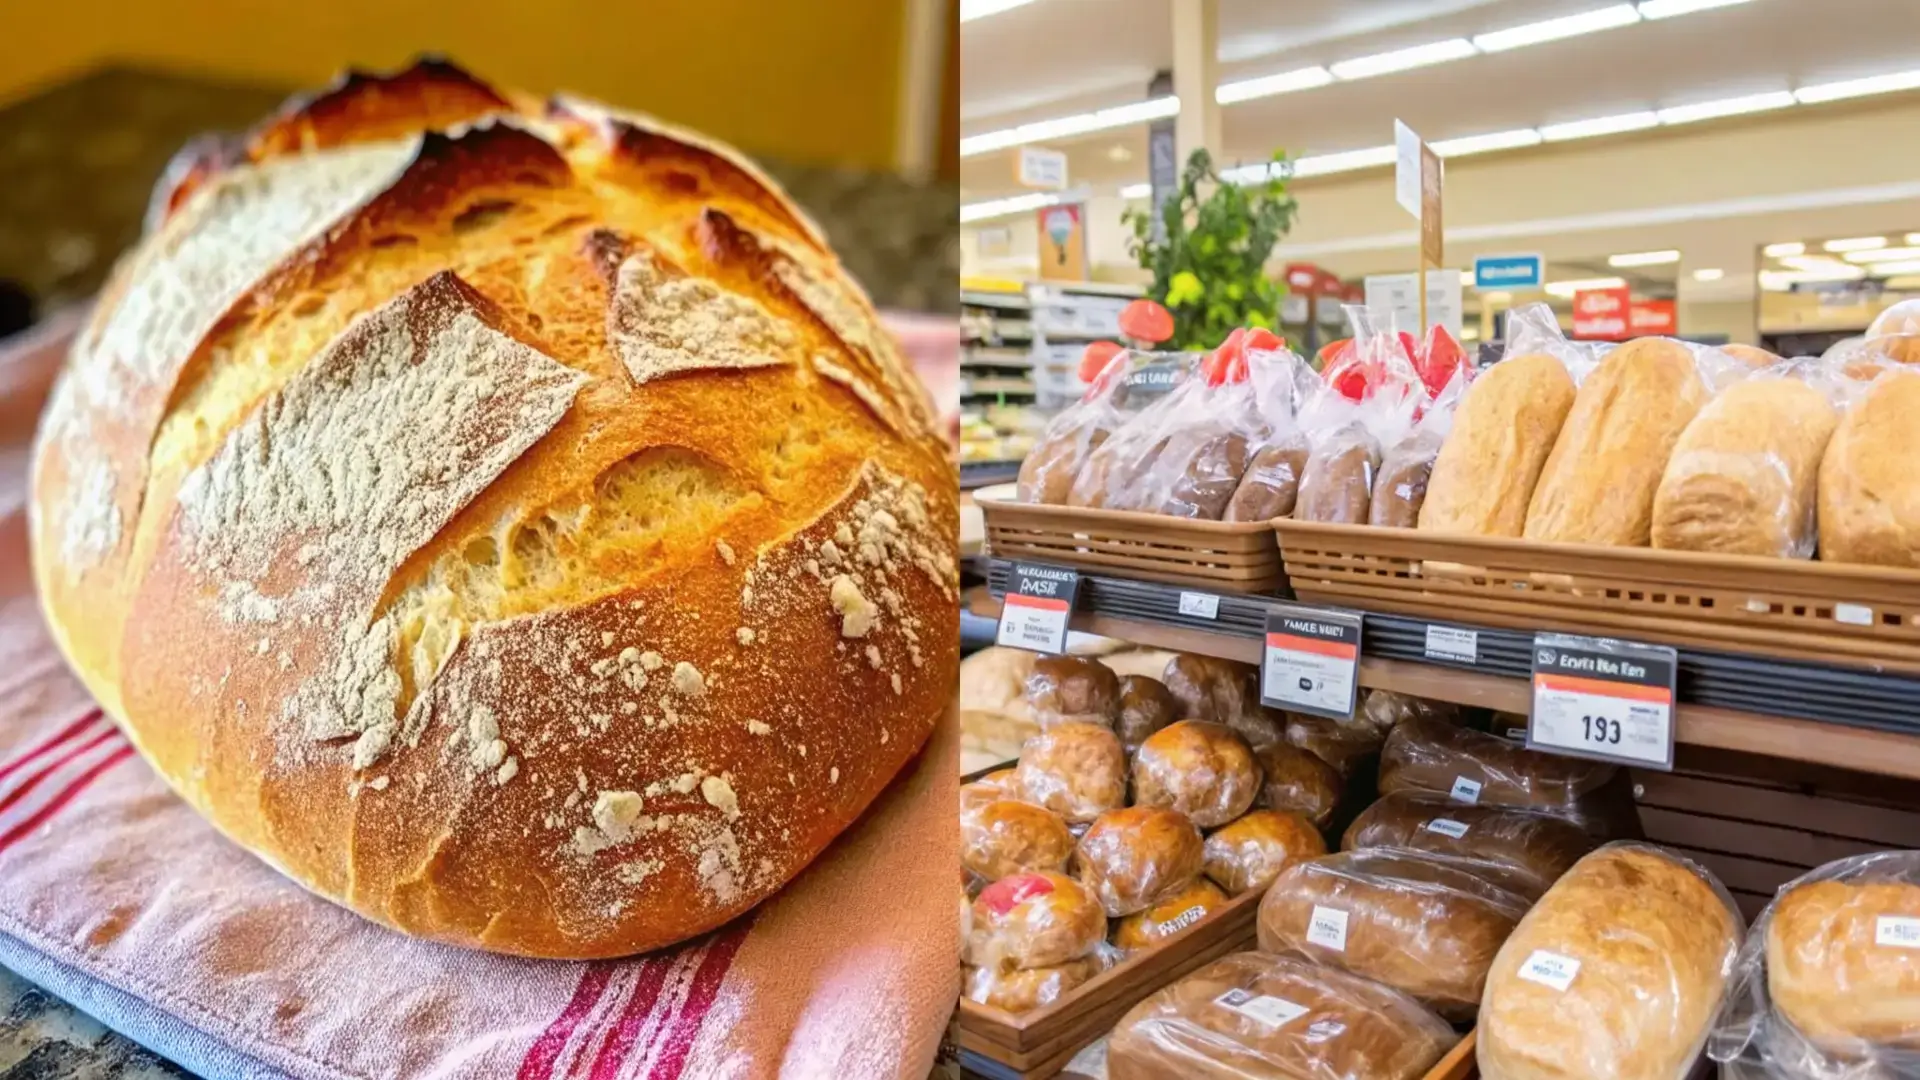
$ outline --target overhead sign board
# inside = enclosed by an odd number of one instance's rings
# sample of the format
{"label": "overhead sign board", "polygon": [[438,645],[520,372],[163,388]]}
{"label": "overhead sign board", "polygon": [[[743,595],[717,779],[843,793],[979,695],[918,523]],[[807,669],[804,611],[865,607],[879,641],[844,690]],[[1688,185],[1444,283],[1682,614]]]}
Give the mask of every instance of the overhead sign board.
{"label": "overhead sign board", "polygon": [[1544,282],[1544,257],[1539,254],[1508,254],[1475,258],[1473,267],[1474,285],[1479,290],[1505,290],[1539,288]]}

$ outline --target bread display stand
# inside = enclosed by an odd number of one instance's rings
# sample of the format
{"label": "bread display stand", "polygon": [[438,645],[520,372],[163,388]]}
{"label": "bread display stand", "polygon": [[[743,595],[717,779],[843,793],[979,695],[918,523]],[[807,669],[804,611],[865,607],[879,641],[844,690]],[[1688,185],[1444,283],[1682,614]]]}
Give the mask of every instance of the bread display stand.
{"label": "bread display stand", "polygon": [[985,515],[988,548],[997,559],[1032,561],[1093,570],[1133,579],[1188,585],[1234,593],[1284,592],[1285,582],[1278,543],[1271,525],[1265,522],[1230,523],[1134,512],[1018,502],[1012,484],[982,488],[972,494]]}

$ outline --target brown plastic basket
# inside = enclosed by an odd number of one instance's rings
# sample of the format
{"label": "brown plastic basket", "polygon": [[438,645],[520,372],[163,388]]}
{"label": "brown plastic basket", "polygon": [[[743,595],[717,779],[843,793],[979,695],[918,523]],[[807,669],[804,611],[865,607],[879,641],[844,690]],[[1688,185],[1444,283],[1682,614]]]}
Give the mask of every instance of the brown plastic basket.
{"label": "brown plastic basket", "polygon": [[1603,633],[1669,644],[1920,672],[1920,571],[1810,561],[1442,535],[1422,531],[1280,520],[1275,523],[1290,584],[1301,599],[1503,628]]}
{"label": "brown plastic basket", "polygon": [[1117,576],[1225,591],[1249,593],[1275,591],[1286,584],[1273,528],[1266,522],[1228,523],[1135,512],[1016,502],[1012,484],[978,490],[974,496],[985,517],[988,551],[996,558],[1039,562],[1089,569]]}

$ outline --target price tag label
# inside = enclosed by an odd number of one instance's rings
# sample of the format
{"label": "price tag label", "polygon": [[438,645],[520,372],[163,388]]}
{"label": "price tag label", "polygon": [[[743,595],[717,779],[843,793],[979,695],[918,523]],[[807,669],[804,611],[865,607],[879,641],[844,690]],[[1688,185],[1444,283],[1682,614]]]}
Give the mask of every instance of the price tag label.
{"label": "price tag label", "polygon": [[1337,951],[1345,952],[1348,926],[1348,914],[1345,910],[1315,905],[1312,910],[1306,939],[1311,943]]}
{"label": "price tag label", "polygon": [[1182,591],[1179,596],[1179,611],[1180,615],[1214,620],[1218,618],[1219,597],[1213,594]]}
{"label": "price tag label", "polygon": [[1519,977],[1551,988],[1563,993],[1569,988],[1581,966],[1580,960],[1536,948],[1521,965],[1517,973]]}
{"label": "price tag label", "polygon": [[1876,941],[1877,945],[1913,949],[1920,948],[1920,918],[1901,916],[1877,916],[1876,921]]}
{"label": "price tag label", "polygon": [[1281,1027],[1306,1014],[1309,1010],[1305,1007],[1288,1000],[1268,995],[1257,995],[1243,989],[1236,988],[1228,991],[1214,999],[1214,1003],[1243,1015],[1271,1028]]}
{"label": "price tag label", "polygon": [[1012,568],[1011,588],[1005,596],[996,639],[996,644],[1058,655],[1065,651],[1072,608],[1078,585],[1078,573],[1070,569],[1034,564],[1015,563]]}
{"label": "price tag label", "polygon": [[1673,765],[1676,652],[1672,647],[1643,645],[1609,639],[1542,633],[1536,635],[1533,652],[1533,696],[1526,741],[1528,748],[1671,771]]}
{"label": "price tag label", "polygon": [[1336,719],[1348,719],[1354,714],[1357,697],[1357,673],[1363,623],[1362,613],[1277,604],[1268,614],[1262,668],[1262,703],[1268,706]]}
{"label": "price tag label", "polygon": [[1456,840],[1464,838],[1470,830],[1470,826],[1462,822],[1446,818],[1436,818],[1429,821],[1424,827],[1429,831],[1452,838]]}
{"label": "price tag label", "polygon": [[1469,629],[1430,624],[1426,628],[1424,651],[1426,658],[1470,664],[1477,664],[1477,631]]}

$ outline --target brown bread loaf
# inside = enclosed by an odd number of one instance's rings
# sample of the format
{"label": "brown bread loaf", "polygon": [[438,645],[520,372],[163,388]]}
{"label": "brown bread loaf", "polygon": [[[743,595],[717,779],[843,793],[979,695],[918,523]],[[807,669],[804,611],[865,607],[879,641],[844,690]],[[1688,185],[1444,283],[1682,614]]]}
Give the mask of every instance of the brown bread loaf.
{"label": "brown bread loaf", "polygon": [[1063,819],[1042,807],[1022,801],[1003,799],[961,812],[961,861],[964,868],[990,882],[1024,870],[1065,871],[1075,843]]}
{"label": "brown bread loaf", "polygon": [[1343,778],[1337,770],[1310,751],[1282,742],[1260,748],[1254,753],[1261,772],[1261,786],[1255,804],[1264,808],[1298,813],[1304,816],[1318,828],[1324,829],[1330,824],[1338,807],[1343,788]]}
{"label": "brown bread loaf", "polygon": [[1130,758],[1147,737],[1181,718],[1180,706],[1162,682],[1156,679],[1140,675],[1124,675],[1119,680],[1119,709],[1114,728]]}
{"label": "brown bread loaf", "polygon": [[1403,791],[1384,795],[1352,821],[1342,840],[1342,850],[1383,847],[1409,848],[1500,863],[1526,875],[1535,883],[1530,894],[1540,895],[1595,845],[1582,829],[1568,820],[1545,813],[1487,805],[1467,806],[1443,796]]}
{"label": "brown bread loaf", "polygon": [[1291,515],[1297,502],[1299,484],[1310,454],[1310,448],[1305,436],[1296,433],[1260,449],[1251,458],[1224,514],[1224,521],[1264,521]]}
{"label": "brown bread loaf", "polygon": [[1433,719],[1411,718],[1396,726],[1383,747],[1379,780],[1380,793],[1425,792],[1466,804],[1517,807],[1574,816],[1592,806],[1602,788],[1617,773],[1615,766],[1532,751],[1501,738]]}
{"label": "brown bread loaf", "polygon": [[1675,447],[1655,495],[1651,531],[1653,547],[1730,554],[1807,558],[1815,552],[1815,504],[1820,463],[1840,415],[1824,393],[1797,378],[1755,377],[1734,384],[1708,403],[1685,429]]}
{"label": "brown bread loaf", "polygon": [[1518,538],[1525,528],[1528,506],[1548,455],[1575,399],[1575,385],[1564,364],[1556,357],[1540,352],[1505,359],[1483,372],[1469,388],[1454,415],[1452,429],[1435,460],[1417,527],[1440,532]]}
{"label": "brown bread loaf", "polygon": [[1132,758],[1133,801],[1140,806],[1164,806],[1181,812],[1202,829],[1222,825],[1248,811],[1260,794],[1261,772],[1253,753],[1239,735],[1224,725],[1188,720],[1172,724],[1146,739]]}
{"label": "brown bread loaf", "polygon": [[1818,479],[1817,514],[1820,558],[1826,561],[1920,568],[1920,470],[1913,466],[1920,458],[1920,426],[1913,418],[1920,415],[1920,371],[1899,368],[1876,379],[1840,419],[1823,457]]}
{"label": "brown bread loaf", "polygon": [[1296,520],[1345,524],[1366,524],[1370,509],[1374,479],[1380,467],[1381,451],[1377,439],[1356,421],[1318,440],[1302,474],[1297,501],[1292,515]]}
{"label": "brown bread loaf", "polygon": [[1185,889],[1199,875],[1203,862],[1203,839],[1187,816],[1165,808],[1141,806],[1108,812],[1091,824],[1079,841],[1073,861],[1074,875],[1098,898],[1108,915],[1117,918],[1135,913]]}
{"label": "brown bread loaf", "polygon": [[1386,453],[1374,484],[1367,523],[1379,527],[1412,528],[1417,526],[1421,507],[1424,503],[1433,467],[1443,442],[1442,436],[1431,430],[1420,430],[1409,435]]}
{"label": "brown bread loaf", "polygon": [[1049,655],[1037,658],[1025,682],[1025,698],[1034,718],[1044,726],[1062,719],[1085,721],[1111,726],[1117,715],[1119,703],[1119,682],[1115,674],[1098,660],[1086,657]]}
{"label": "brown bread loaf", "polygon": [[1203,844],[1203,872],[1230,895],[1237,896],[1247,892],[1264,890],[1279,874],[1297,862],[1327,854],[1324,837],[1313,823],[1299,813],[1270,810],[1254,810],[1210,833]]}
{"label": "brown bread loaf", "polygon": [[1283,718],[1260,705],[1258,669],[1254,665],[1212,657],[1181,654],[1169,661],[1161,680],[1182,708],[1181,719],[1193,719],[1225,724],[1239,732],[1255,748],[1283,738]]}
{"label": "brown bread loaf", "polygon": [[1777,898],[1769,916],[1764,948],[1768,989],[1774,1008],[1802,1034],[1824,1052],[1845,1060],[1869,1059],[1877,1048],[1920,1051],[1920,952],[1901,935],[1920,919],[1920,886],[1906,880],[1824,880],[1798,885]]}
{"label": "brown bread loaf", "polygon": [[1127,789],[1127,760],[1117,737],[1106,726],[1080,721],[1059,721],[1024,743],[1016,772],[1017,782],[1025,798],[1057,814],[1071,825],[1091,822],[1103,812],[1125,805]]}
{"label": "brown bread loaf", "polygon": [[1004,877],[987,886],[972,903],[966,962],[978,967],[1000,970],[1046,968],[1066,964],[1094,953],[1104,942],[1108,924],[1098,899],[1074,879],[1053,872],[1031,871]]}

